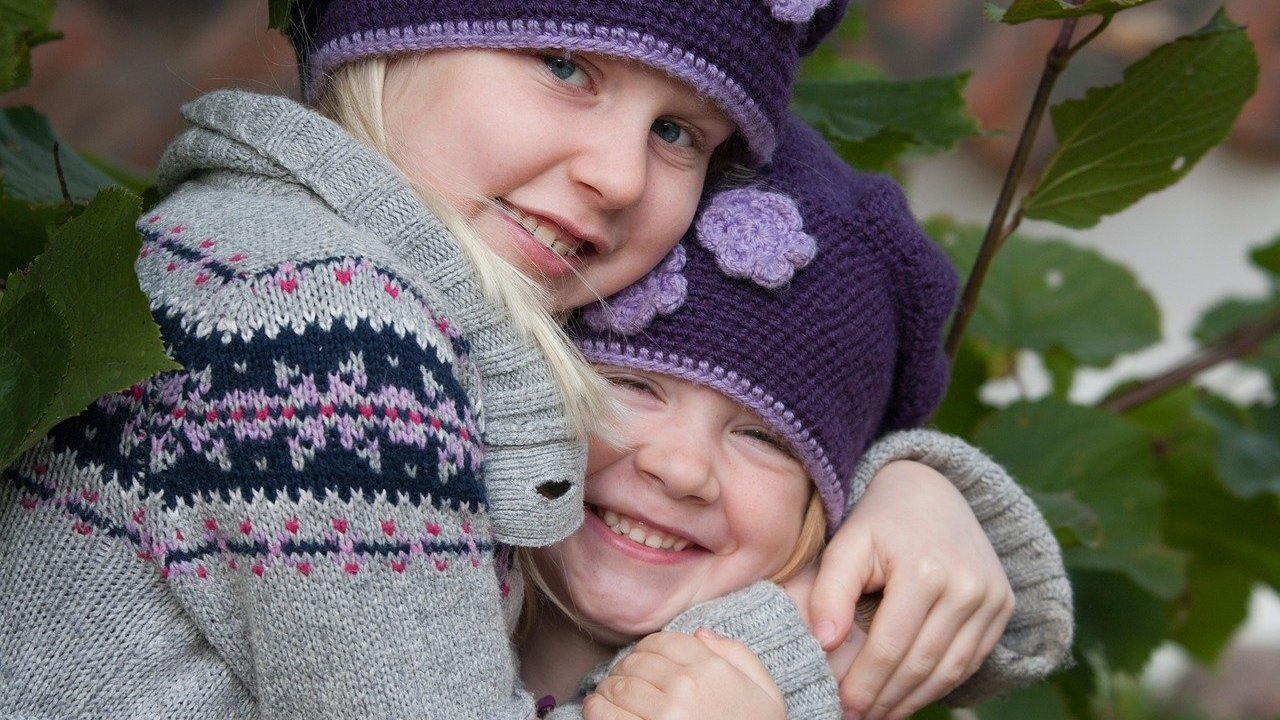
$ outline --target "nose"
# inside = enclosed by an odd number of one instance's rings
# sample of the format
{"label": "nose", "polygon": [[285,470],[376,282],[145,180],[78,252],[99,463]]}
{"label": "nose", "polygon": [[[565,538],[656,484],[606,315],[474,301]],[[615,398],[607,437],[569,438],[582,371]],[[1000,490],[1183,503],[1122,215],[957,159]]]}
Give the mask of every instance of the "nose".
{"label": "nose", "polygon": [[589,201],[604,210],[619,210],[639,204],[647,187],[649,168],[648,164],[650,151],[649,126],[641,128],[636,122],[622,123],[612,122],[608,116],[599,119],[600,126],[588,135],[569,165],[570,180],[588,195]]}
{"label": "nose", "polygon": [[719,498],[719,484],[716,472],[714,440],[696,433],[678,421],[652,430],[633,452],[637,470],[659,483],[668,496],[680,500],[689,500],[709,504]]}

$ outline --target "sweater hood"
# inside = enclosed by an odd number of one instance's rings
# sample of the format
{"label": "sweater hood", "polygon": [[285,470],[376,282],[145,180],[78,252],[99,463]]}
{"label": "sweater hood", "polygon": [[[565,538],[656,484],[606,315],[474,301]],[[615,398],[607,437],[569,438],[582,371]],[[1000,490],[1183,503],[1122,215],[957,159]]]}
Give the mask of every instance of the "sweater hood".
{"label": "sweater hood", "polygon": [[[488,302],[471,266],[454,239],[386,158],[364,145],[331,120],[288,98],[231,90],[213,92],[183,107],[182,114],[190,126],[167,149],[158,168],[157,185],[166,196],[184,182],[205,175],[227,175],[240,185],[266,182],[275,187],[292,185],[318,199],[366,242],[378,244],[377,254],[390,254],[401,264],[413,290],[446,316],[468,342],[470,358],[478,370],[485,447],[484,474],[489,510],[498,542],[536,547],[558,541],[581,525],[585,445],[570,429],[561,395],[545,359],[530,340],[517,331],[507,311]],[[560,493],[542,494],[538,489],[553,482]],[[314,213],[314,204],[303,203],[298,212]],[[300,215],[298,222],[303,227],[313,219]]]}

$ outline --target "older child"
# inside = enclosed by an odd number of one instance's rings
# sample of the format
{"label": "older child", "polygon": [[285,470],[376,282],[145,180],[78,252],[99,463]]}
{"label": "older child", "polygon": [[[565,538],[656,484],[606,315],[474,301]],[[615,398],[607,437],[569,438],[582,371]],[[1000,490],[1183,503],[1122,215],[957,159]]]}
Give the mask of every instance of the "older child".
{"label": "older child", "polygon": [[137,272],[182,372],[159,374],[64,424],[6,472],[0,490],[0,674],[0,712],[24,714],[202,717],[354,715],[516,718],[529,712],[499,618],[500,590],[492,565],[495,542],[534,546],[560,539],[582,522],[582,428],[594,425],[605,399],[550,314],[627,286],[662,259],[689,225],[712,158],[768,159],[798,55],[835,23],[844,2],[552,2],[336,0],[309,4],[320,24],[308,33],[310,109],[282,98],[218,91],[184,109],[192,127],[172,144],[158,173],[165,200],[138,223],[145,241]]}
{"label": "older child", "polygon": [[[699,717],[832,717],[840,714],[835,687],[817,645],[777,586],[746,586],[761,579],[785,580],[810,561],[847,512],[855,463],[876,436],[920,423],[941,400],[947,372],[940,333],[953,299],[954,281],[948,260],[916,227],[892,181],[853,174],[806,126],[790,124],[776,161],[756,186],[715,194],[688,236],[660,269],[609,302],[588,307],[572,335],[627,408],[621,447],[593,440],[589,450],[585,526],[561,543],[532,552],[534,585],[542,590],[539,622],[526,622],[522,651],[523,675],[533,691],[573,698],[577,680],[624,645],[666,627],[688,631],[703,625],[744,641],[759,654],[783,692],[715,639],[662,634],[645,639],[600,682],[586,707],[588,717],[672,717],[696,710]],[[1004,522],[1018,524],[1018,546],[1003,557],[1018,594],[1018,616],[986,671],[954,697],[972,702],[1043,676],[1063,661],[1071,641],[1071,602],[1059,550],[1047,525],[1026,496],[1010,483],[1000,506]],[[948,652],[964,653],[957,668],[985,661],[990,645],[975,651],[958,640]],[[911,698],[891,715],[904,716],[934,698],[925,693]]]}

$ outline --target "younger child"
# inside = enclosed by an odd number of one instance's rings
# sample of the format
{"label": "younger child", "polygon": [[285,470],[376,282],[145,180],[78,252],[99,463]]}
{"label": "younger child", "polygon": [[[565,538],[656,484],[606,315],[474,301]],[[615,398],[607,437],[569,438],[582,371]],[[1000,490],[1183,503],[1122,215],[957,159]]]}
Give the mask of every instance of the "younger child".
{"label": "younger child", "polygon": [[[573,698],[576,682],[621,647],[665,627],[686,631],[707,626],[756,650],[782,691],[717,641],[662,634],[646,638],[601,681],[586,703],[587,717],[672,717],[680,708],[704,718],[785,717],[793,718],[836,717],[840,703],[820,649],[781,590],[762,579],[784,580],[811,560],[845,515],[856,462],[876,437],[921,423],[943,397],[947,367],[940,334],[955,294],[949,261],[916,226],[892,181],[851,172],[814,132],[797,121],[787,127],[775,162],[754,186],[714,194],[691,231],[662,266],[614,299],[587,308],[571,334],[626,406],[621,447],[596,440],[589,445],[585,525],[566,540],[531,554],[538,620],[527,623],[521,652],[524,676],[534,692]],[[953,698],[973,702],[1042,677],[1064,661],[1072,638],[1070,593],[1058,548],[1047,525],[1026,496],[1009,482],[998,512],[1019,530],[1003,559],[1018,596],[1017,615],[985,669]],[[973,652],[960,640],[951,649],[986,660],[990,645]],[[922,696],[915,708],[937,698]]]}

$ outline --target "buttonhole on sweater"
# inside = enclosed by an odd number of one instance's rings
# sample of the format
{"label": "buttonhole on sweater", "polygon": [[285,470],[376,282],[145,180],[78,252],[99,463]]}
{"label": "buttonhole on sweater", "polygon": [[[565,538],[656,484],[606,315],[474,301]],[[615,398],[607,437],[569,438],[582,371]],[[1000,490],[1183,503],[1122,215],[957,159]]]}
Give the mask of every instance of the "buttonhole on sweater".
{"label": "buttonhole on sweater", "polygon": [[552,500],[557,499],[567,493],[571,487],[571,483],[567,481],[553,481],[540,484],[537,488],[537,492],[544,497]]}

